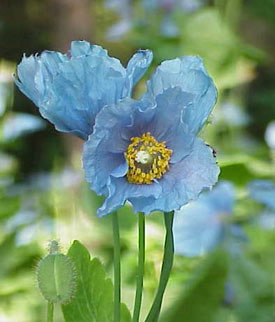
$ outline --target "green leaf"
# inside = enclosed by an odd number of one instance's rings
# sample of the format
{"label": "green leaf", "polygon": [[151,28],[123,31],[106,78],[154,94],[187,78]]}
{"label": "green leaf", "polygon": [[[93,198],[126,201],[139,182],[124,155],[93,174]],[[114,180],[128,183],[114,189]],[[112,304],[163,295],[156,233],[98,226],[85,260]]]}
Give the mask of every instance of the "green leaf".
{"label": "green leaf", "polygon": [[161,321],[166,322],[170,322],[179,321],[179,316],[181,322],[213,322],[216,313],[220,306],[224,297],[224,287],[227,276],[227,271],[228,265],[227,256],[224,251],[218,250],[207,257],[195,272],[189,283],[183,291],[179,298],[163,317]]}
{"label": "green leaf", "polygon": [[235,86],[253,79],[254,62],[243,55],[243,49],[245,46],[226,22],[223,16],[214,8],[205,8],[194,13],[183,19],[181,31],[182,33],[182,49],[185,54],[198,55],[203,57],[207,68],[214,79],[219,89],[231,88]]}
{"label": "green leaf", "polygon": [[[71,303],[62,306],[63,314],[66,322],[109,322],[113,321],[113,287],[111,279],[107,278],[106,273],[103,266],[97,258],[91,259],[88,251],[79,241],[74,241],[67,254],[71,258],[75,265],[76,271],[76,277],[77,289],[75,297]],[[132,319],[126,306],[122,303],[121,310],[121,321],[128,322]]]}
{"label": "green leaf", "polygon": [[231,261],[230,266],[230,281],[235,291],[234,306],[234,310],[236,315],[240,321],[271,322],[275,320],[274,303],[275,298],[274,291],[274,285],[272,280],[272,276],[270,276],[253,261],[243,256],[239,256],[236,260]]}

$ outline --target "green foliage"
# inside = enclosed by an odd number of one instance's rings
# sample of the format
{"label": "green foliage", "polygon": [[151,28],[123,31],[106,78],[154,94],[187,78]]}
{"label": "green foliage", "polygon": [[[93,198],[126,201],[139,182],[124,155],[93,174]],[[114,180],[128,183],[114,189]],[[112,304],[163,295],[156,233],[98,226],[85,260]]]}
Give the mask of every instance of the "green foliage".
{"label": "green foliage", "polygon": [[170,322],[179,321],[179,316],[181,322],[212,322],[215,315],[224,297],[224,288],[227,275],[228,265],[226,253],[220,250],[219,250],[209,255],[202,263],[194,274],[186,287],[175,303],[164,316],[161,321],[166,322]]}
{"label": "green foliage", "polygon": [[233,87],[250,79],[253,66],[253,62],[243,56],[243,46],[240,40],[231,29],[217,10],[213,8],[209,8],[204,10],[199,11],[185,19],[182,24],[182,49],[185,54],[199,55],[204,58],[206,65],[214,79],[220,89]]}
{"label": "green foliage", "polygon": [[271,279],[272,277],[262,270],[259,266],[249,259],[243,256],[239,256],[231,261],[230,268],[230,281],[235,290],[234,309],[235,314],[241,322],[244,321],[271,322],[275,320],[274,301],[275,303],[274,285]]}
{"label": "green foliage", "polygon": [[[64,316],[66,322],[108,322],[113,321],[113,286],[111,280],[107,277],[103,266],[97,258],[90,260],[90,255],[86,248],[82,244],[75,240],[67,253],[74,263],[76,268],[76,273],[77,291],[74,299],[70,304],[64,305],[62,308]],[[126,322],[131,320],[130,314],[125,305],[122,304],[121,309],[121,321]]]}

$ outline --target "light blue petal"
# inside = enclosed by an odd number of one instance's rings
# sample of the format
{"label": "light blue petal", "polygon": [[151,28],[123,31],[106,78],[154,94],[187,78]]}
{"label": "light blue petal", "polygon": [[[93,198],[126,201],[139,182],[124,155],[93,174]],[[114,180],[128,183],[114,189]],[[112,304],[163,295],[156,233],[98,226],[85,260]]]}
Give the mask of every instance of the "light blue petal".
{"label": "light blue petal", "polygon": [[123,206],[128,199],[134,198],[147,197],[151,197],[151,196],[155,199],[157,199],[161,193],[161,189],[160,185],[156,184],[149,185],[145,184],[138,185],[134,184],[130,184],[125,177],[120,178],[116,178],[110,177],[107,187],[108,189],[108,196],[103,204],[97,211],[98,216],[101,217],[109,214],[115,211]]}
{"label": "light blue petal", "polygon": [[39,64],[34,56],[27,57],[24,55],[21,62],[18,66],[17,69],[17,73],[20,80],[20,82],[16,77],[14,80],[19,89],[29,98],[36,104],[39,104],[40,97],[40,93],[38,89],[36,88],[35,79],[36,73],[39,68]]}
{"label": "light blue petal", "polygon": [[38,106],[42,116],[52,122],[58,130],[71,133],[77,135],[86,140],[92,132],[96,115],[101,110],[103,106],[113,104],[119,100],[129,95],[135,83],[143,74],[150,63],[152,58],[149,51],[139,51],[129,64],[129,68],[126,70],[117,59],[109,57],[107,51],[99,46],[91,45],[87,42],[83,41],[76,41],[71,43],[71,49],[69,54],[65,55],[55,52],[45,51],[39,56],[23,57],[22,61],[17,68],[18,77],[15,82],[19,89],[33,101]]}
{"label": "light blue petal", "polygon": [[145,95],[146,99],[153,101],[158,94],[162,93],[165,89],[178,86],[185,92],[193,95],[193,99],[186,109],[183,120],[190,133],[195,134],[202,128],[213,108],[217,99],[217,90],[212,80],[207,73],[205,69],[201,58],[194,56],[185,56],[183,57],[163,62],[157,69],[151,79],[147,84],[147,92]]}
{"label": "light blue petal", "polygon": [[266,206],[274,210],[275,210],[275,183],[269,180],[253,180],[248,186],[249,193],[252,199],[264,204]]}
{"label": "light blue petal", "polygon": [[[116,176],[125,171],[125,159],[124,154],[127,150],[131,137],[139,135],[138,131],[142,128],[142,124],[136,121],[137,115],[141,118],[139,114],[143,114],[143,121],[148,123],[152,117],[151,115],[153,112],[148,111],[149,116],[145,116],[148,114],[140,109],[140,103],[130,98],[126,98],[118,103],[119,104],[104,107],[97,116],[93,134],[89,137],[88,141],[84,144],[83,160],[83,164],[86,175],[86,179],[90,184],[92,189],[101,194],[105,191],[111,175]],[[144,133],[147,132],[147,128],[140,132]],[[139,129],[133,126],[138,123]]]}
{"label": "light blue petal", "polygon": [[109,132],[103,131],[101,133],[97,134],[92,137],[90,136],[88,141],[84,143],[83,160],[83,165],[85,172],[86,176],[86,180],[90,183],[91,187],[97,194],[102,195],[106,189],[106,186],[109,179],[110,175],[114,174],[117,178],[118,174],[125,175],[123,168],[125,164],[125,158],[123,153],[112,153],[108,148],[108,144],[111,139]]}
{"label": "light blue petal", "polygon": [[224,227],[217,214],[213,209],[206,205],[195,201],[184,207],[175,213],[175,218],[173,227],[175,248],[175,252],[178,254],[189,257],[202,255],[214,249],[222,241],[224,234]]}
{"label": "light blue petal", "polygon": [[127,75],[129,82],[129,88],[128,95],[131,95],[131,92],[133,88],[136,84],[142,77],[144,75],[151,63],[153,58],[153,54],[152,51],[148,50],[140,50],[135,54],[133,56],[128,63],[126,70]]}
{"label": "light blue petal", "polygon": [[171,162],[173,163],[177,162],[190,153],[191,148],[195,137],[189,134],[185,124],[182,120],[184,116],[185,111],[194,97],[190,94],[182,91],[180,87],[174,87],[166,90],[155,98],[155,107],[154,105],[155,112],[154,116],[150,122],[147,130],[160,142],[165,141],[168,148],[173,150],[173,153],[171,157]]}
{"label": "light blue petal", "polygon": [[230,182],[226,181],[219,181],[219,182],[211,192],[203,194],[200,198],[200,203],[204,203],[208,205],[217,211],[217,212],[222,213],[225,215],[231,214],[233,210],[233,208],[235,201],[235,190],[233,186]]}

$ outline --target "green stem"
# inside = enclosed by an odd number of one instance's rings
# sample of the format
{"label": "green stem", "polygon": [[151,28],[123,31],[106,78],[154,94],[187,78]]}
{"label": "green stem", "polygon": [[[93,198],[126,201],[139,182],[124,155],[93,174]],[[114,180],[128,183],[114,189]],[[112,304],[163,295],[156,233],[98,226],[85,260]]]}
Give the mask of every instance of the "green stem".
{"label": "green stem", "polygon": [[143,282],[144,269],[145,255],[145,217],[143,213],[139,213],[138,216],[139,238],[139,244],[138,265],[137,277],[136,288],[136,293],[134,309],[133,318],[133,322],[138,322],[139,320],[141,304],[142,300]]}
{"label": "green stem", "polygon": [[158,321],[159,316],[161,308],[163,297],[168,281],[173,264],[174,252],[173,230],[172,229],[173,226],[174,212],[164,213],[164,217],[166,230],[166,234],[163,259],[161,272],[159,284],[157,292],[155,298],[145,322],[154,322]]}
{"label": "green stem", "polygon": [[48,302],[47,309],[47,322],[53,322],[54,308],[54,304],[50,302]]}
{"label": "green stem", "polygon": [[120,314],[121,288],[121,277],[120,256],[120,240],[119,227],[118,216],[116,212],[115,211],[112,215],[113,232],[114,250],[114,322],[120,322]]}

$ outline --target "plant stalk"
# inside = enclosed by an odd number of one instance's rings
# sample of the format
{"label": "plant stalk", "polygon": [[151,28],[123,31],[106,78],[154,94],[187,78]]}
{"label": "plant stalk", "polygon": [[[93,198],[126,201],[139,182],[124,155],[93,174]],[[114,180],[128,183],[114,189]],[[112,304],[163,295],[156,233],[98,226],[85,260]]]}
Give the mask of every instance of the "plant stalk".
{"label": "plant stalk", "polygon": [[121,292],[121,274],[120,253],[120,242],[119,225],[117,212],[112,213],[113,236],[114,246],[114,322],[120,322],[120,312]]}
{"label": "plant stalk", "polygon": [[168,281],[173,264],[174,252],[174,246],[173,233],[172,226],[173,228],[174,211],[168,213],[164,213],[165,226],[166,230],[166,235],[164,247],[164,252],[161,272],[160,279],[156,295],[152,305],[149,313],[145,321],[146,322],[154,322],[158,321],[164,294]]}
{"label": "plant stalk", "polygon": [[48,302],[47,309],[47,322],[53,322],[54,310],[54,303],[50,302]]}
{"label": "plant stalk", "polygon": [[134,308],[133,317],[133,322],[137,322],[139,321],[141,305],[142,300],[143,284],[144,269],[145,255],[145,217],[144,213],[139,213],[138,216],[138,226],[139,242],[138,263],[137,277],[136,288],[136,292]]}

